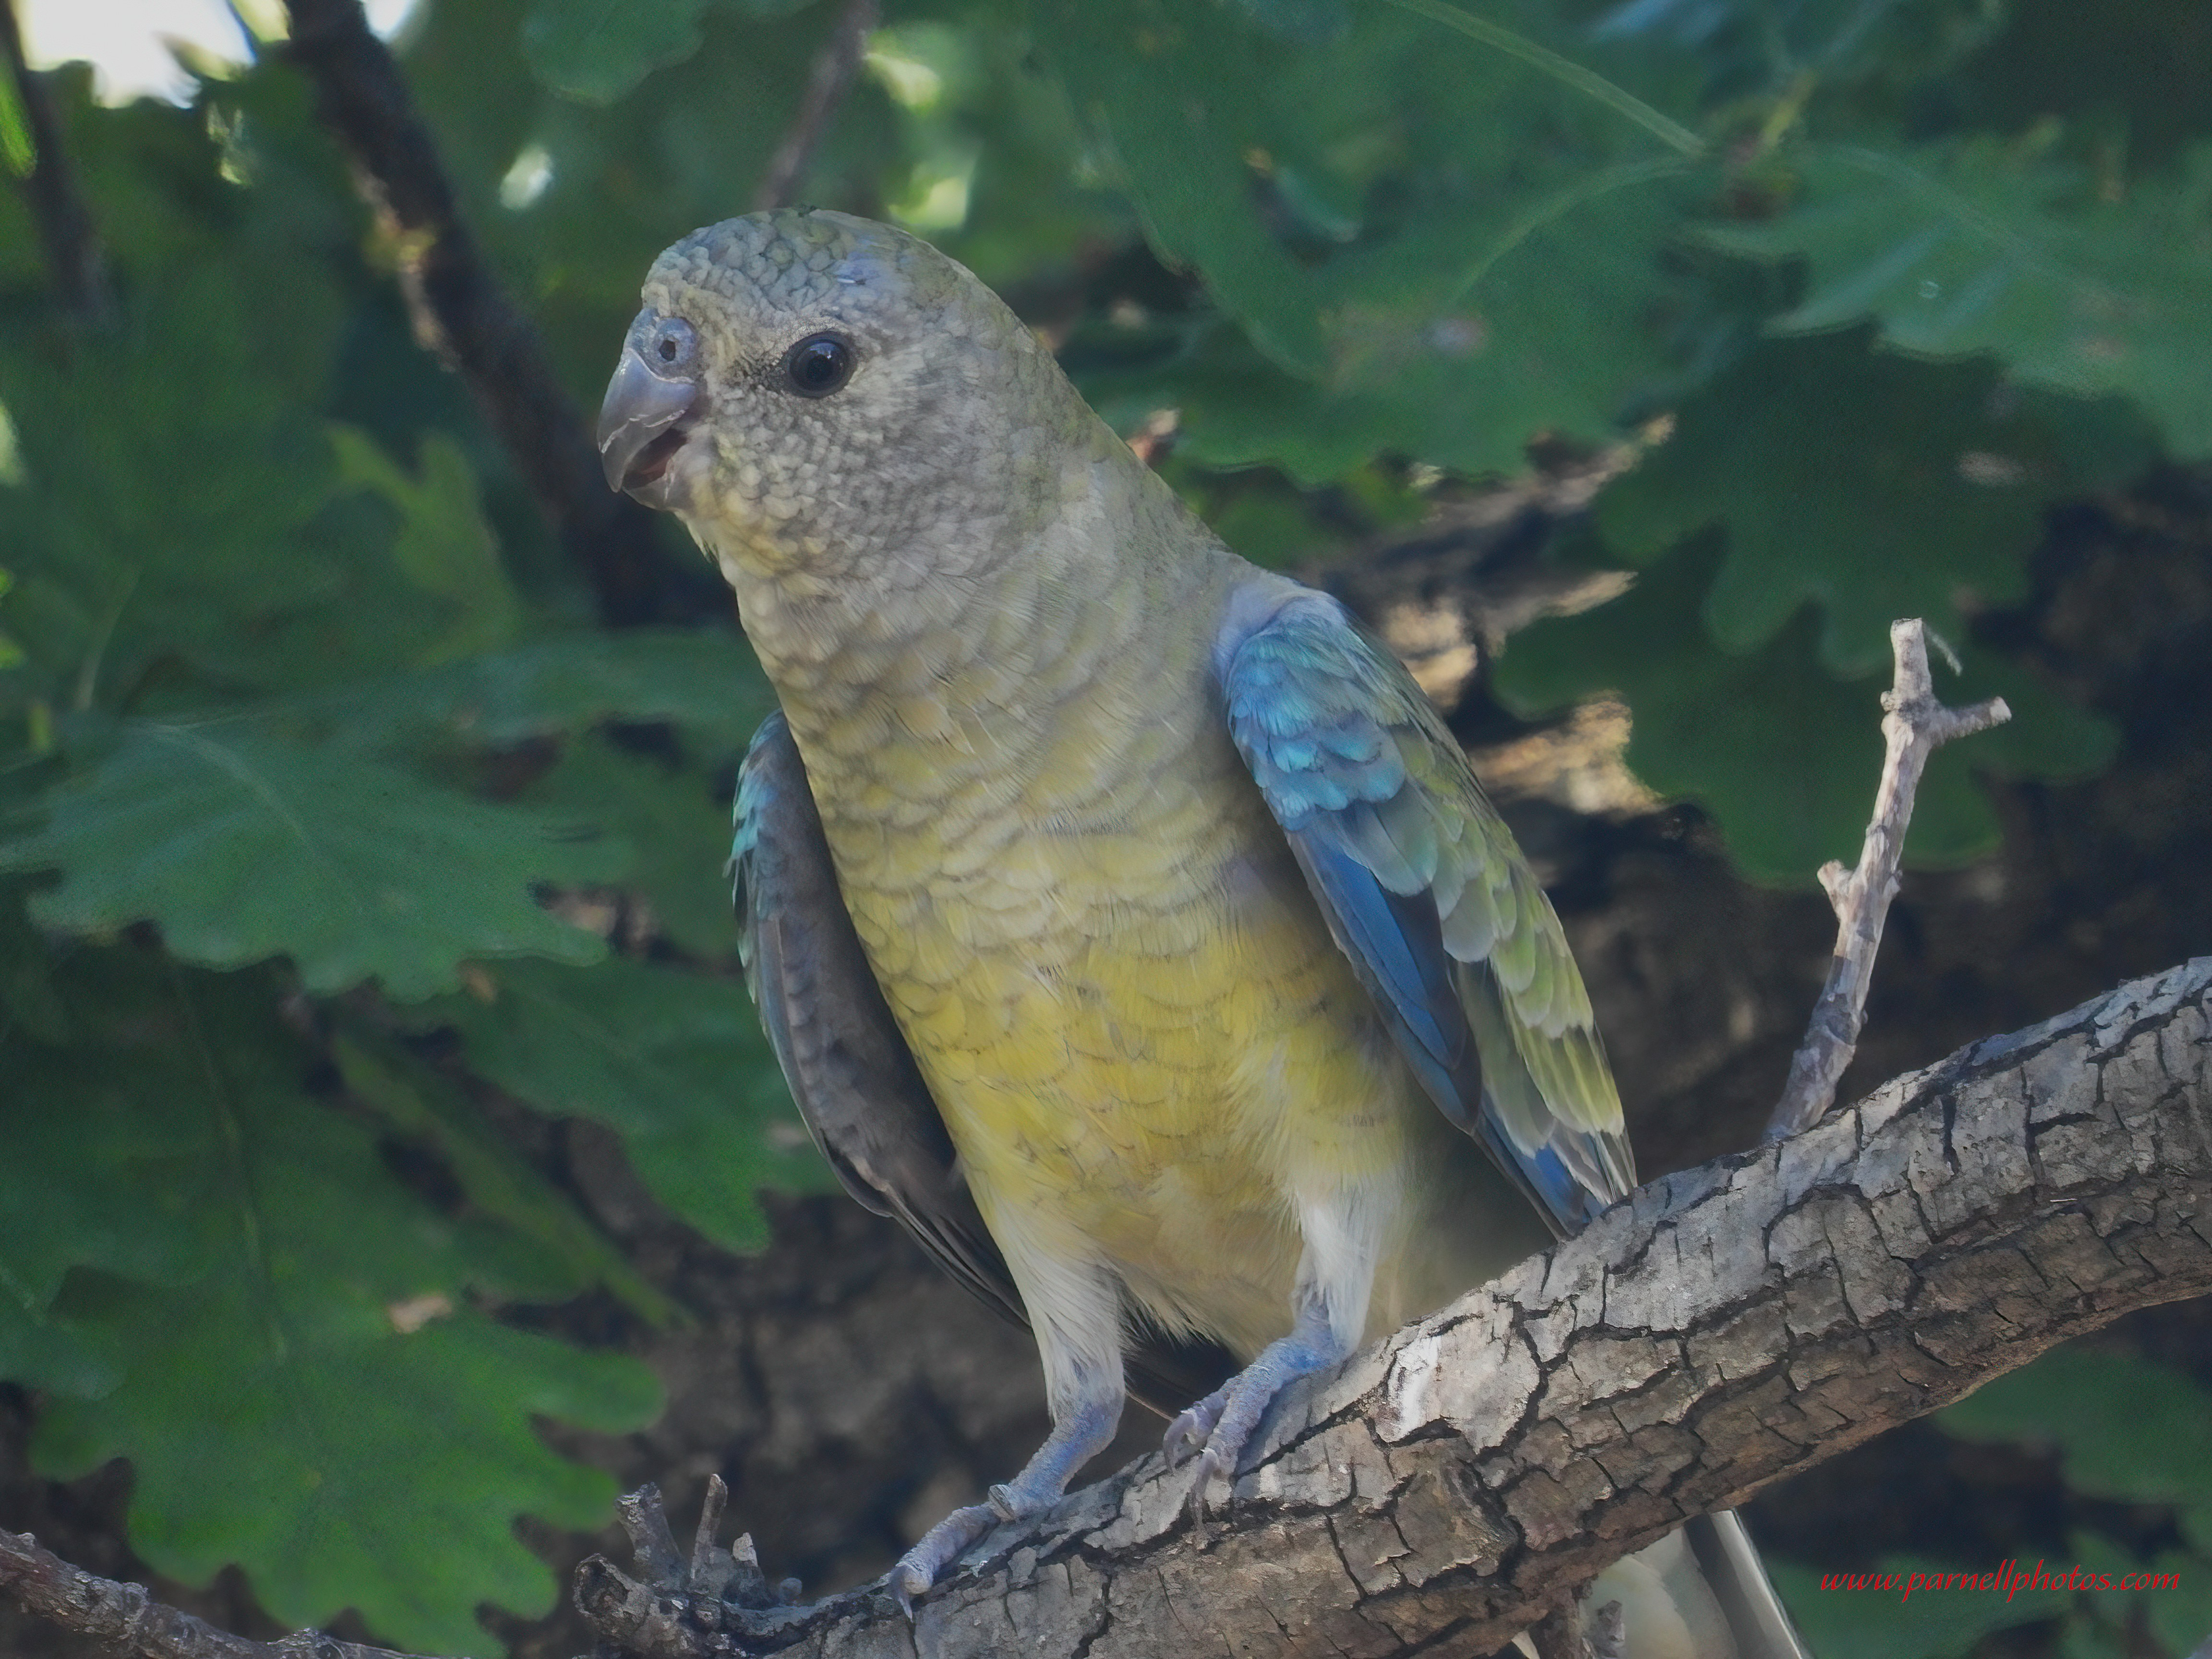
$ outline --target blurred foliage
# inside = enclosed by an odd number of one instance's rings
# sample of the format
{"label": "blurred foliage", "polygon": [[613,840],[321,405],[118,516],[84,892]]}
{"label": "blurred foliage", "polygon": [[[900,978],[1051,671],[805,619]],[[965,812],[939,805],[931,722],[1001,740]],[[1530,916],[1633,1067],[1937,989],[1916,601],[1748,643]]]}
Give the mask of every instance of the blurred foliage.
{"label": "blurred foliage", "polygon": [[2212,1628],[2212,1391],[2148,1359],[2075,1345],[1996,1379],[1935,1419],[1950,1434],[1971,1441],[2009,1441],[2057,1452],[2069,1492],[2107,1504],[2132,1540],[2125,1543],[2091,1527],[2072,1532],[2061,1551],[1996,1563],[1891,1558],[1842,1572],[1774,1563],[1775,1584],[1820,1659],[1967,1659],[1983,1637],[2033,1625],[2051,1626],[2045,1649],[2079,1659],[2124,1659],[2149,1651],[2194,1656]]}
{"label": "blurred foliage", "polygon": [[[99,107],[81,70],[55,76],[70,152],[117,271],[121,321],[89,334],[51,292],[21,191],[0,191],[0,1375],[41,1390],[37,1457],[57,1474],[126,1455],[137,1469],[133,1542],[156,1568],[191,1579],[237,1562],[280,1618],[318,1623],[351,1606],[386,1640],[485,1652],[476,1606],[541,1610],[554,1593],[507,1522],[596,1521],[604,1484],[532,1438],[529,1414],[614,1428],[653,1409],[635,1369],[501,1325],[501,1309],[604,1291],[647,1320],[678,1316],[491,1124],[493,1093],[607,1126],[669,1209],[727,1245],[763,1237],[754,1189],[823,1182],[737,985],[722,873],[730,769],[769,696],[723,615],[684,629],[609,634],[462,389],[415,344],[392,275],[404,252],[374,228],[299,76],[271,59],[204,71],[190,105]],[[1856,846],[1874,774],[1885,624],[1923,613],[1962,656],[1956,699],[2002,690],[2015,724],[1936,758],[1914,830],[1920,858],[1969,859],[1996,835],[1972,771],[2075,776],[2102,763],[2110,734],[1976,635],[1984,612],[2021,599],[2045,507],[2212,438],[2212,42],[2199,0],[2142,0],[2123,20],[2061,0],[890,0],[858,82],[811,160],[804,195],[930,234],[1052,329],[1079,383],[1237,547],[1273,563],[1420,514],[1435,478],[1517,470],[1533,438],[1554,453],[1628,443],[1640,460],[1602,495],[1577,556],[1638,572],[1625,598],[1516,639],[1498,689],[1531,712],[1615,690],[1633,707],[1632,766],[1710,812],[1747,872],[1792,881]],[[740,207],[792,121],[836,13],[828,0],[422,0],[398,49],[468,220],[588,404],[660,246]],[[0,165],[20,179],[30,143],[12,101],[0,107]],[[2084,1482],[2122,1482],[2120,1449],[2071,1449]]]}

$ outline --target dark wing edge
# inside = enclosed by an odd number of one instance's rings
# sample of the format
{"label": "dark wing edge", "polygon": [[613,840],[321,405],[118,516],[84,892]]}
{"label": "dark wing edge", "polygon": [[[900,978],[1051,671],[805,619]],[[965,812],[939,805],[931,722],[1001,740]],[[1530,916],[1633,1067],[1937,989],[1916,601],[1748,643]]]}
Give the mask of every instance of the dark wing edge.
{"label": "dark wing edge", "polygon": [[1636,1184],[1616,1091],[1583,988],[1554,914],[1502,821],[1483,796],[1463,751],[1404,668],[1326,595],[1273,581],[1249,587],[1233,599],[1215,652],[1216,675],[1231,738],[1291,848],[1328,925],[1426,1092],[1449,1119],[1484,1146],[1559,1235],[1571,1234]]}
{"label": "dark wing edge", "polygon": [[955,1150],[922,1076],[873,975],[847,911],[801,758],[780,711],[757,729],[740,768],[733,820],[733,894],[746,980],[768,1037],[807,1128],[848,1192],[871,1212],[896,1218],[951,1276],[1006,1318],[1026,1322],[1019,1296],[959,1173]]}
{"label": "dark wing edge", "polygon": [[[744,975],[764,1030],[806,1127],[848,1194],[872,1212],[896,1218],[951,1277],[1002,1316],[1025,1326],[1026,1315],[1012,1279],[974,1202],[937,1104],[884,996],[848,913],[802,759],[781,711],[758,727],[739,769],[731,866]],[[1127,1361],[1133,1395],[1167,1416],[1208,1393],[1236,1369],[1224,1350],[1139,1332]]]}

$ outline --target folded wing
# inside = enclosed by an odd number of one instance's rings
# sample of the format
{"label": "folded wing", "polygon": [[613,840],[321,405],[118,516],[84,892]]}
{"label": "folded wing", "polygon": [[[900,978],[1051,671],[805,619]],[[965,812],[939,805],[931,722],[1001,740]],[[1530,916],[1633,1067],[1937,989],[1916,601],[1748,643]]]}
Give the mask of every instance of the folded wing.
{"label": "folded wing", "polygon": [[1481,1141],[1559,1233],[1568,1234],[1635,1184],[1619,1100],[1583,986],[1553,909],[1503,823],[1480,791],[1462,750],[1405,669],[1326,595],[1285,587],[1279,604],[1248,595],[1233,605],[1214,654],[1231,735],[1289,841],[1332,930],[1431,1099],[1450,1121]]}

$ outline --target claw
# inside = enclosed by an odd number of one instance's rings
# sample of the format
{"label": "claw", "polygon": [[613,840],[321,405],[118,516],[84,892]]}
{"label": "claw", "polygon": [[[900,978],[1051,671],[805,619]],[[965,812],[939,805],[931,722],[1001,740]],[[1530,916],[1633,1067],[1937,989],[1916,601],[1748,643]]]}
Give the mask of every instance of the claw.
{"label": "claw", "polygon": [[1170,1468],[1176,1468],[1208,1444],[1227,1402],[1227,1390],[1218,1390],[1188,1407],[1172,1421],[1164,1438],[1163,1455]]}
{"label": "claw", "polygon": [[915,1617],[915,1603],[933,1586],[941,1574],[1000,1522],[1001,1517],[991,1504],[963,1506],[951,1511],[900,1559],[889,1575],[890,1589],[900,1607],[910,1620]]}

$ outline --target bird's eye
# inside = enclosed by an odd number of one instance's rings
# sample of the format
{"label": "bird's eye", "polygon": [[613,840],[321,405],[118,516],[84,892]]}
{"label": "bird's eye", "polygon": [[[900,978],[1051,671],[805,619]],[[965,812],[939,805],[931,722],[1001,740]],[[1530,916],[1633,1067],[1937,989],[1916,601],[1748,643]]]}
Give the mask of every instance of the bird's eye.
{"label": "bird's eye", "polygon": [[665,318],[656,324],[648,337],[647,349],[653,359],[660,366],[672,368],[689,363],[696,350],[696,337],[692,326],[679,318]]}
{"label": "bird's eye", "polygon": [[783,370],[789,387],[799,395],[811,398],[823,398],[841,389],[851,379],[857,356],[851,343],[841,335],[825,332],[808,337],[792,347],[784,358]]}

